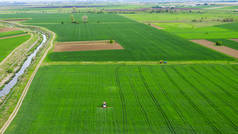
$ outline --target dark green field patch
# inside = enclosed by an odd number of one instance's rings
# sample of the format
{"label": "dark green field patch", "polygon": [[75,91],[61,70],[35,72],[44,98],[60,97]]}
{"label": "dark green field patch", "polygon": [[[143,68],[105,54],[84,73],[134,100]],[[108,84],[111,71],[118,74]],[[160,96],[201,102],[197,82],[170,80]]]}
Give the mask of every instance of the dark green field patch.
{"label": "dark green field patch", "polygon": [[[150,26],[133,21],[122,16],[117,15],[113,14],[74,14],[74,18],[80,24],[71,24],[71,14],[26,14],[4,15],[0,17],[6,17],[33,18],[24,23],[31,25],[36,25],[48,28],[56,33],[58,41],[76,41],[99,40],[114,40],[123,46],[124,50],[95,51],[84,52],[50,53],[48,57],[48,61],[140,61],[157,61],[165,58],[169,60],[231,60],[233,59],[224,55],[200,46],[182,38],[164,31],[156,29]],[[81,19],[83,15],[87,15],[89,19],[88,23],[84,24]]]}
{"label": "dark green field patch", "polygon": [[[53,65],[41,67],[34,80],[20,110],[5,134],[75,134],[82,133],[93,134],[97,133],[108,134],[119,134],[124,133],[135,134],[158,133],[202,133],[206,134],[229,133],[236,133],[238,124],[238,105],[237,101],[238,81],[238,65],[167,65],[163,66],[157,65],[79,65]],[[105,100],[108,104],[109,108],[105,109],[99,108]]]}

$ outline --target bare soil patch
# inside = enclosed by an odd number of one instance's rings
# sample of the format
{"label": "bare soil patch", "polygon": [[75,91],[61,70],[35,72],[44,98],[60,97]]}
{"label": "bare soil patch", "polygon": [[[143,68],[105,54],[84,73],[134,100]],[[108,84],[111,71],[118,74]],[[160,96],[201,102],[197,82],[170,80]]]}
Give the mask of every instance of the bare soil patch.
{"label": "bare soil patch", "polygon": [[19,30],[19,28],[13,28],[3,27],[5,28],[0,28],[0,32],[4,32],[15,31]]}
{"label": "bare soil patch", "polygon": [[3,39],[13,38],[27,35],[27,33],[23,34],[15,35],[12,36],[0,37],[0,40]]}
{"label": "bare soil patch", "polygon": [[236,42],[238,42],[238,39],[229,39]]}
{"label": "bare soil patch", "polygon": [[54,52],[58,52],[73,51],[88,51],[105,50],[117,50],[124,49],[121,45],[114,41],[113,43],[109,43],[111,42],[108,40],[105,40],[101,41],[87,41],[71,42],[59,42],[55,45]]}
{"label": "bare soil patch", "polygon": [[8,19],[3,21],[13,21],[11,22],[20,21],[25,21],[30,19]]}
{"label": "bare soil patch", "polygon": [[151,26],[155,28],[160,30],[163,29],[165,29],[154,24],[150,24]]}
{"label": "bare soil patch", "polygon": [[190,40],[195,43],[209,48],[217,51],[223,53],[232,57],[238,58],[238,50],[233,49],[225,46],[216,46],[215,43],[207,40]]}

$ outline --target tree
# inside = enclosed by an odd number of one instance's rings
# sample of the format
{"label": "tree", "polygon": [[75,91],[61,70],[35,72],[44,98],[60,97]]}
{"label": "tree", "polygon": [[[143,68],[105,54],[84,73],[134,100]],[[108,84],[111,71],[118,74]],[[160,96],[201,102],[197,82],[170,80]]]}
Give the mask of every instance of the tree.
{"label": "tree", "polygon": [[71,15],[71,19],[72,23],[75,23],[75,20],[73,15]]}
{"label": "tree", "polygon": [[72,13],[77,13],[77,8],[75,7],[72,8]]}
{"label": "tree", "polygon": [[217,41],[216,44],[216,46],[222,46],[223,42],[221,41]]}
{"label": "tree", "polygon": [[88,23],[88,16],[82,16],[82,19],[83,23]]}
{"label": "tree", "polygon": [[110,40],[109,43],[112,44],[115,42],[112,40]]}

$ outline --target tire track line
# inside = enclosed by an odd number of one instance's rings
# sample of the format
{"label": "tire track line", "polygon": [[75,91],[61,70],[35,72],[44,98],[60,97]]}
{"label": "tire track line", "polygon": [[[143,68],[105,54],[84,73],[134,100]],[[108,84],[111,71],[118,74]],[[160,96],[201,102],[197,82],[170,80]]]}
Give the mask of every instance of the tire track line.
{"label": "tire track line", "polygon": [[[219,70],[215,67],[213,66],[212,65],[212,69],[220,74],[227,79],[235,83],[237,83],[238,81],[234,80],[235,79],[232,79]],[[209,72],[210,71],[206,68],[203,69]],[[223,81],[221,82],[223,82],[227,84],[227,82]],[[213,73],[213,75],[214,75],[214,74]],[[228,85],[229,85],[229,84],[228,83]],[[234,87],[233,86],[233,88],[234,88]]]}
{"label": "tire track line", "polygon": [[198,88],[193,85],[195,84],[193,84],[182,74],[173,67],[173,70],[187,83],[194,89],[195,89],[196,92],[201,96],[202,96],[202,97],[215,111],[221,116],[228,121],[233,128],[237,131],[238,131],[238,128],[228,116],[225,116],[227,115],[223,113],[211,100],[201,92]]}
{"label": "tire track line", "polygon": [[136,100],[140,107],[140,110],[144,117],[147,124],[147,125],[152,133],[157,133],[153,130],[152,125],[152,124],[145,109],[144,108],[141,102],[137,91],[133,83],[132,83],[130,78],[128,77],[129,82],[130,86],[133,91],[134,94],[136,98]]}
{"label": "tire track line", "polygon": [[[183,115],[181,110],[179,108],[177,104],[171,99],[166,91],[167,90],[163,90],[165,89],[163,88],[158,84],[156,85],[160,88],[158,89],[161,89],[163,94],[167,99],[170,104],[171,105],[172,105],[176,112],[179,116],[180,118],[183,122],[183,123],[188,125],[192,131],[193,134],[196,134],[196,132],[191,124],[187,121]],[[150,69],[150,72],[154,79],[155,77],[155,80],[158,76],[157,73],[153,73],[151,66],[149,69]],[[159,83],[157,78],[156,82]]]}
{"label": "tire track line", "polygon": [[118,66],[115,70],[115,78],[116,76],[115,81],[116,79],[116,84],[119,89],[120,101],[121,99],[123,114],[122,112],[123,116],[123,133],[128,133],[127,123],[128,125],[127,120],[127,111],[126,106],[125,99],[122,89],[121,84],[119,79],[119,75],[118,73],[121,66]]}
{"label": "tire track line", "polygon": [[165,72],[172,84],[176,86],[176,87],[179,91],[189,103],[201,116],[206,122],[209,127],[211,127],[212,130],[217,134],[222,134],[222,132],[216,127],[212,121],[210,121],[206,115],[206,114],[203,113],[199,108],[192,100],[179,86],[171,77],[165,68],[162,66],[162,70]]}
{"label": "tire track line", "polygon": [[[234,108],[231,104],[226,102],[223,98],[219,97],[221,96],[219,95],[215,92],[211,90],[207,90],[212,94],[213,94],[214,97],[218,98],[218,100],[219,100],[224,104],[231,108],[232,111],[233,109],[234,113],[236,113],[237,115],[238,111],[238,110]],[[200,80],[192,75],[190,76],[195,79],[195,80],[199,82]],[[205,85],[205,84],[201,85],[207,88],[205,89],[209,89],[210,88]]]}
{"label": "tire track line", "polygon": [[168,117],[162,108],[159,102],[153,94],[146,81],[143,75],[142,74],[142,70],[140,65],[138,68],[140,76],[141,79],[144,85],[144,86],[151,97],[153,101],[156,106],[158,111],[160,112],[163,117],[165,121],[167,126],[171,133],[176,134],[176,132],[172,124],[171,123],[171,122],[168,118]]}

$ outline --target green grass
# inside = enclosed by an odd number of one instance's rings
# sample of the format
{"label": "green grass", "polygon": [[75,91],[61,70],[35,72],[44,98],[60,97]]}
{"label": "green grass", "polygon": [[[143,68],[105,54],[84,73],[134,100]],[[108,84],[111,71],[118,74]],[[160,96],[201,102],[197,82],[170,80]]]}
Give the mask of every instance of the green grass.
{"label": "green grass", "polygon": [[209,39],[209,40],[214,42],[221,41],[222,43],[222,45],[232,48],[238,50],[238,42],[232,41],[233,40],[221,39]]}
{"label": "green grass", "polygon": [[11,36],[18,35],[26,33],[27,32],[21,31],[10,31],[8,32],[0,32],[0,37],[4,37]]}
{"label": "green grass", "polygon": [[[48,55],[48,60],[53,61],[154,61],[162,59],[166,56],[168,60],[232,60],[224,55],[200,46],[175,35],[169,33],[165,31],[158,30],[150,26],[142,24],[118,15],[112,14],[87,14],[89,19],[89,24],[82,24],[81,17],[86,14],[74,14],[75,20],[80,21],[80,24],[72,24],[70,18],[71,14],[15,14],[13,15],[2,15],[1,17],[9,17],[17,18],[15,17],[24,18],[22,17],[33,18],[24,23],[31,25],[36,25],[40,26],[45,27],[53,31],[57,34],[57,41],[76,41],[99,40],[115,40],[122,45],[126,49],[122,50],[92,51],[80,52],[62,52],[52,53]],[[61,21],[64,21],[64,24],[61,24]]]}
{"label": "green grass", "polygon": [[[167,23],[169,24],[163,23],[157,23],[156,25],[160,26],[161,27],[165,28],[164,30],[175,34],[181,37],[188,39],[205,39],[203,38],[210,39],[218,39],[216,38],[225,39],[238,38],[238,31],[234,31],[229,29],[223,28],[219,26],[213,26],[197,27],[192,24],[181,24]],[[203,23],[205,23],[204,21]]]}
{"label": "green grass", "polygon": [[0,62],[12,52],[10,51],[12,51],[21,44],[26,41],[30,38],[30,35],[24,35],[26,36],[22,36],[13,38],[4,39],[0,39]]}
{"label": "green grass", "polygon": [[[135,14],[123,15],[125,16],[133,19],[138,21],[147,22],[153,23],[161,27],[165,28],[164,30],[168,32],[173,33],[181,37],[188,39],[204,39],[205,36],[208,39],[223,39],[238,38],[238,30],[232,30],[233,27],[237,27],[236,29],[238,29],[237,25],[237,23],[231,24],[232,23],[225,24],[221,20],[225,18],[234,18],[234,22],[238,19],[236,15],[230,12],[218,11],[206,11],[203,13],[173,13],[151,14]],[[196,20],[196,23],[191,21]],[[217,21],[218,18],[220,21]]]}
{"label": "green grass", "polygon": [[238,9],[238,6],[229,6],[221,8],[222,9]]}
{"label": "green grass", "polygon": [[228,24],[218,25],[217,27],[228,29],[234,31],[238,32],[238,23],[230,23]]}
{"label": "green grass", "polygon": [[[93,134],[97,133],[108,134],[117,134],[125,133],[134,134],[157,133],[190,133],[212,134],[223,133],[236,133],[238,124],[238,105],[237,101],[238,81],[238,65],[166,65],[162,66],[158,65],[96,65],[58,65],[42,66],[35,77],[21,108],[16,117],[7,130],[6,134],[50,134],[54,133],[61,134],[75,134],[82,133]],[[103,101],[108,102],[109,108],[105,109],[99,108]]]}

